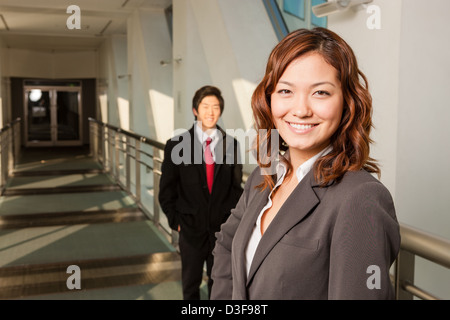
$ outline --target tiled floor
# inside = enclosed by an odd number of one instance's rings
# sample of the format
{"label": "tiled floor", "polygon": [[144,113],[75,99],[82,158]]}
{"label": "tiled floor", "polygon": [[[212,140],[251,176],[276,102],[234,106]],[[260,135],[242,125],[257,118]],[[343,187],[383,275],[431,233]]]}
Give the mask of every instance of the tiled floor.
{"label": "tiled floor", "polygon": [[[175,249],[138,208],[131,197],[117,187],[112,179],[103,173],[100,166],[89,157],[86,148],[62,148],[58,149],[38,149],[26,150],[16,166],[16,175],[8,181],[6,192],[0,198],[0,299],[181,299],[180,270],[179,256]],[[80,267],[79,277],[81,288],[69,289],[72,273],[67,270],[71,264]]]}

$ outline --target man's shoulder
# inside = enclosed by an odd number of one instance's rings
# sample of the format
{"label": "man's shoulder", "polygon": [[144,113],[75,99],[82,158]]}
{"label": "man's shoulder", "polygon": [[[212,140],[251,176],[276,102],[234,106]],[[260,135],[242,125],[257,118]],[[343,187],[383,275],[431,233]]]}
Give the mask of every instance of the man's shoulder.
{"label": "man's shoulder", "polygon": [[186,139],[191,139],[193,134],[193,132],[192,128],[188,130],[186,129],[181,129],[177,130],[176,134],[172,137],[166,141],[166,145],[170,146],[171,145],[175,145],[182,141],[186,141]]}

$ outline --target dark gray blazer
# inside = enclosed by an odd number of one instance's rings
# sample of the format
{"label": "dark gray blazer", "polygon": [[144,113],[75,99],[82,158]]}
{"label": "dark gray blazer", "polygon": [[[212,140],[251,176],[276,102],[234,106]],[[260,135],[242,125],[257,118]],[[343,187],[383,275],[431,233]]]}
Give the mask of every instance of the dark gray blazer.
{"label": "dark gray blazer", "polygon": [[394,296],[388,270],[398,254],[400,243],[399,226],[396,217],[393,201],[389,192],[379,181],[366,171],[347,172],[339,183],[333,182],[325,187],[319,187],[314,178],[312,169],[294,190],[279,211],[264,234],[255,253],[248,277],[245,266],[245,249],[259,213],[267,202],[269,190],[260,191],[254,187],[261,183],[263,178],[257,168],[249,177],[239,202],[217,236],[217,240],[214,252],[214,266],[212,271],[213,285],[211,299],[258,299],[262,300],[289,299],[392,299]]}

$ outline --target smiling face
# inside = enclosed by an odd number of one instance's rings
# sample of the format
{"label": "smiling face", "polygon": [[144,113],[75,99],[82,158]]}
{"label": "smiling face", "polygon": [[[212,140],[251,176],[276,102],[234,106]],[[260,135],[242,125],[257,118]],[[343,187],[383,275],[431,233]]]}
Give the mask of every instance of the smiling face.
{"label": "smiling face", "polygon": [[216,96],[212,95],[211,96],[207,96],[202,99],[198,106],[198,111],[193,107],[193,112],[196,117],[198,122],[201,122],[203,131],[207,131],[207,130],[215,128],[216,124],[220,117],[221,113],[220,102]]}
{"label": "smiling face", "polygon": [[291,156],[305,161],[313,156],[330,144],[330,139],[337,129],[340,123],[343,110],[343,95],[340,82],[337,76],[337,70],[325,61],[319,53],[309,53],[294,60],[290,63],[279,80],[271,97],[271,109],[274,123],[284,141],[288,144]]}

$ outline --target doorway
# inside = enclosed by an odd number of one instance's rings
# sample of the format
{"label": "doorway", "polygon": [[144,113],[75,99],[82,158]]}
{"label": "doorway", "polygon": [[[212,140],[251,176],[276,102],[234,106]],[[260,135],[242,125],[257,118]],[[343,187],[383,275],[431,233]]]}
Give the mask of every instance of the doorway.
{"label": "doorway", "polygon": [[24,84],[24,104],[25,146],[73,146],[82,144],[82,120],[81,109],[82,93],[81,84],[76,82],[70,82],[69,84],[62,82],[63,83],[43,84]]}

